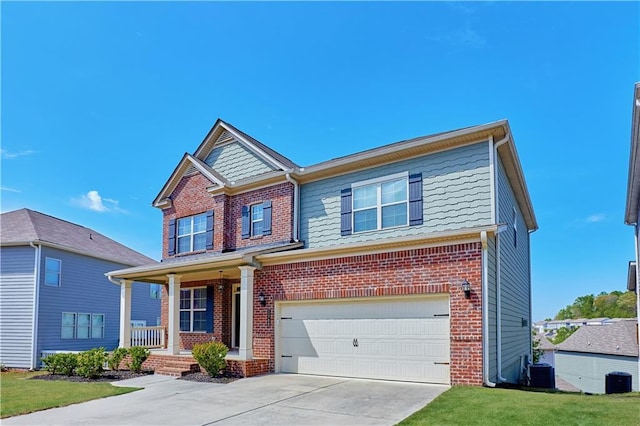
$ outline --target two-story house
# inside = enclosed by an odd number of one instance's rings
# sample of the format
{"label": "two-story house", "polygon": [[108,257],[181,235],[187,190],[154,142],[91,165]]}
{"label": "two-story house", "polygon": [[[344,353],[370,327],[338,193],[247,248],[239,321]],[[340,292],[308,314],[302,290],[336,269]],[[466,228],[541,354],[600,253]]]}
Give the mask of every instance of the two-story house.
{"label": "two-story house", "polygon": [[[153,260],[89,228],[25,208],[0,214],[0,362],[7,367],[34,369],[39,367],[41,355],[59,351],[80,351],[101,347],[110,350],[118,346],[120,331],[120,290],[106,279],[105,273],[113,269],[152,264]],[[133,293],[134,309],[132,318],[139,325],[155,326],[160,315],[159,287],[136,282]]]}
{"label": "two-story house", "polygon": [[[538,227],[507,120],[408,140],[302,167],[224,121],[218,120],[194,153],[184,155],[152,204],[163,211],[163,262],[111,272],[109,278],[120,281],[123,300],[131,304],[128,289],[132,280],[163,285],[162,325],[167,327],[167,355],[185,354],[195,343],[217,339],[232,348],[226,362],[246,376],[270,372],[281,372],[454,384],[492,385],[502,381],[515,383],[524,378],[531,355],[530,233]],[[156,352],[150,362],[157,366],[165,362]],[[129,345],[127,330],[122,329],[121,346]]]}

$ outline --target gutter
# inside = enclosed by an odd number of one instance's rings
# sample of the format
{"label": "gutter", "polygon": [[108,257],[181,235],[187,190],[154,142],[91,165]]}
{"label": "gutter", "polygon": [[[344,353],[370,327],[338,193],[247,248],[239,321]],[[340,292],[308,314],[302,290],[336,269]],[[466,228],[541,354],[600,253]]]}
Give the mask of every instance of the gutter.
{"label": "gutter", "polygon": [[36,369],[37,365],[37,349],[38,323],[39,301],[40,266],[41,262],[41,246],[36,244],[32,241],[28,244],[35,249],[34,272],[34,292],[33,313],[32,334],[31,365],[31,369]]}
{"label": "gutter", "polygon": [[291,177],[291,172],[286,172],[285,177],[288,181],[294,185],[294,207],[293,205],[294,212],[293,223],[294,221],[293,228],[293,242],[299,242],[299,218],[300,200],[299,202],[300,192],[299,183]]}
{"label": "gutter", "polygon": [[490,381],[489,376],[489,369],[488,354],[489,350],[488,343],[489,342],[488,317],[488,261],[487,248],[488,248],[486,231],[481,231],[480,236],[482,247],[482,267],[483,271],[482,284],[482,314],[483,318],[482,322],[483,344],[482,348],[483,354],[483,382],[485,386],[491,387],[495,387],[496,383]]}
{"label": "gutter", "polygon": [[[496,334],[497,373],[497,382],[505,382],[508,380],[502,376],[502,325],[501,280],[501,237],[498,232],[496,235],[496,320],[497,327]],[[493,165],[494,169],[493,178],[494,176],[495,208],[497,221],[499,222],[499,195],[497,162],[498,156],[498,148],[509,140],[511,133],[507,133],[503,139],[493,144],[494,157],[494,161]]]}

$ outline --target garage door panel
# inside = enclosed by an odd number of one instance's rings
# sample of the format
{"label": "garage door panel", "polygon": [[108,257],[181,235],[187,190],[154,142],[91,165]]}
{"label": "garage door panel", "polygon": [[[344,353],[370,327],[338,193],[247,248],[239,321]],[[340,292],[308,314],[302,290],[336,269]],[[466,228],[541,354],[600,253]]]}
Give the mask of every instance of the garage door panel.
{"label": "garage door panel", "polygon": [[[436,299],[412,299],[389,301],[307,304],[303,303],[283,304],[281,310],[280,330],[282,354],[287,357],[281,359],[281,370],[285,372],[439,383],[450,384],[448,361],[450,349],[449,334],[449,318],[441,316],[449,311],[447,296]],[[407,312],[417,316],[408,318]]]}

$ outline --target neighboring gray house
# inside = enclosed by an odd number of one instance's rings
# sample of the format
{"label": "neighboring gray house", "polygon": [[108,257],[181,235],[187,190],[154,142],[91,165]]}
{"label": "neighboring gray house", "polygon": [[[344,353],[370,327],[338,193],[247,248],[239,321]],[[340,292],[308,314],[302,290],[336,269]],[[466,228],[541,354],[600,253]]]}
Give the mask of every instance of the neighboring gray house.
{"label": "neighboring gray house", "polygon": [[637,366],[638,359],[637,318],[623,320],[609,325],[589,325],[581,327],[565,341],[556,345],[555,362],[555,372],[557,376],[584,392],[593,393],[605,393],[605,381],[606,375],[612,372],[625,372],[632,375],[632,389],[637,392],[640,388]]}
{"label": "neighboring gray house", "polygon": [[[634,227],[635,235],[635,259],[629,262],[628,267],[628,271],[627,290],[636,292],[636,303],[638,315],[640,318],[640,272],[638,266],[640,263],[640,83],[636,83],[634,89],[632,113],[631,140],[627,193],[625,215],[625,223]],[[637,361],[637,371],[639,377],[640,375],[640,356]],[[640,340],[640,328],[637,332],[637,336]]]}
{"label": "neighboring gray house", "polygon": [[[193,154],[184,154],[152,204],[163,212],[163,262],[109,273],[125,287],[133,280],[166,285],[167,302],[163,304],[162,325],[167,331],[167,351],[162,359],[156,352],[155,366],[197,343],[217,339],[232,348],[226,362],[244,375],[280,372],[452,384],[487,385],[503,381],[517,383],[524,378],[531,353],[530,233],[538,228],[509,124],[506,120],[397,142],[302,168],[227,122],[218,120]],[[126,330],[121,345],[130,345]]]}
{"label": "neighboring gray house", "polygon": [[541,357],[538,361],[538,363],[545,363],[555,367],[555,351],[556,347],[544,334],[536,333],[533,338],[534,340],[539,342],[539,348],[542,349],[543,353]]}
{"label": "neighboring gray house", "polygon": [[[105,276],[105,272],[118,268],[154,263],[151,259],[90,229],[28,209],[21,209],[0,215],[1,232],[0,237],[0,363],[11,368],[37,368],[41,351],[80,351],[102,346],[110,350],[119,345],[120,287],[110,282]],[[135,283],[132,297],[137,301],[131,318],[155,327],[160,315],[160,301],[157,289],[146,284]]]}

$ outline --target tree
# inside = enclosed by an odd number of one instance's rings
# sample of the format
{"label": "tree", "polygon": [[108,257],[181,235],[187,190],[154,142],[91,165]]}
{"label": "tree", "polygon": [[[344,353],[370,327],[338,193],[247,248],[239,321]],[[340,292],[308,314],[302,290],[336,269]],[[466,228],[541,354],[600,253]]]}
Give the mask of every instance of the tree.
{"label": "tree", "polygon": [[560,310],[555,317],[556,320],[604,317],[615,318],[631,318],[637,316],[636,297],[634,292],[623,292],[615,290],[609,293],[603,291],[596,296],[592,294],[581,296],[575,299],[573,303]]}
{"label": "tree", "polygon": [[574,333],[579,327],[575,328],[562,327],[557,330],[556,336],[553,339],[553,343],[557,345],[558,344],[564,341]]}

